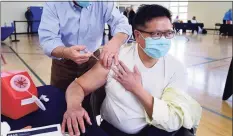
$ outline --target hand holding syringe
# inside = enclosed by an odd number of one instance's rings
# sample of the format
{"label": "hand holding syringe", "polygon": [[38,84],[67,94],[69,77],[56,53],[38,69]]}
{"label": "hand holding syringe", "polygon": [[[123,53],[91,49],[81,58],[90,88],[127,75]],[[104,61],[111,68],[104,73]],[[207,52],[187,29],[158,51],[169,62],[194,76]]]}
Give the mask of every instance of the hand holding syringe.
{"label": "hand holding syringe", "polygon": [[[101,60],[97,57],[91,52],[86,49],[82,50],[86,53],[91,53],[92,58],[93,56],[97,61]],[[112,66],[117,69],[116,65],[113,63],[112,62],[113,65]]]}
{"label": "hand holding syringe", "polygon": [[95,56],[92,52],[88,51],[87,48],[83,50],[85,53],[91,53],[92,58],[93,56],[98,62],[99,60],[99,58]]}

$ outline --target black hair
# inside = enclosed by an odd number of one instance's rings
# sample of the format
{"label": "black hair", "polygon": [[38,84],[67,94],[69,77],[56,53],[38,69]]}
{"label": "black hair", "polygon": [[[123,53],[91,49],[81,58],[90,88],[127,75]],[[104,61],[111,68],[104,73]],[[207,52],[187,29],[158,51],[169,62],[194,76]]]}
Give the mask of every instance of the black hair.
{"label": "black hair", "polygon": [[153,4],[151,5],[142,5],[139,7],[133,20],[133,30],[137,29],[139,27],[145,27],[146,22],[150,21],[155,18],[158,17],[167,17],[171,22],[171,16],[172,16],[170,11],[166,8],[160,5]]}

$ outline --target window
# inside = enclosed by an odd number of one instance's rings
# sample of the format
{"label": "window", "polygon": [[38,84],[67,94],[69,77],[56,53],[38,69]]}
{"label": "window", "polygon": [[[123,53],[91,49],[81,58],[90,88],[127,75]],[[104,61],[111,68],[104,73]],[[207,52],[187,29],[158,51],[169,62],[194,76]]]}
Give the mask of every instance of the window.
{"label": "window", "polygon": [[170,5],[170,10],[172,13],[172,17],[173,21],[176,17],[177,16],[179,16],[179,20],[182,20],[183,22],[187,22],[188,18],[187,20],[188,16],[188,2],[184,0],[177,0],[179,1],[175,0],[171,0]]}

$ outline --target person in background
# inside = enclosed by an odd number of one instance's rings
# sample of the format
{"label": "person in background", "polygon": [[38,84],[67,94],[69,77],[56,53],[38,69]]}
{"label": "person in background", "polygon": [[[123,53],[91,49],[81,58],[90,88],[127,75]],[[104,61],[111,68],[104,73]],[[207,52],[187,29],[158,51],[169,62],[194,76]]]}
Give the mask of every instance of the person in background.
{"label": "person in background", "polygon": [[229,9],[224,15],[223,20],[223,24],[226,24],[228,20],[229,21],[232,21],[232,9]]}
{"label": "person in background", "polygon": [[133,20],[135,16],[135,12],[133,8],[133,5],[131,5],[131,7],[129,9],[129,14],[128,18],[129,20],[129,24],[132,25]]}
{"label": "person in background", "polygon": [[32,33],[32,29],[33,21],[32,23],[33,19],[33,14],[30,9],[30,7],[28,7],[26,12],[25,13],[25,17],[27,21],[27,31],[28,35],[30,33]]}
{"label": "person in background", "polygon": [[[131,7],[129,9],[129,16],[128,17],[129,23],[132,27],[133,20],[135,16],[135,12],[133,8],[133,5],[131,5]],[[132,38],[136,37],[135,36],[133,32],[132,33]]]}
{"label": "person in background", "polygon": [[194,16],[193,15],[191,22],[192,23],[194,24],[197,23],[196,17]]}
{"label": "person in background", "polygon": [[180,16],[176,16],[176,17],[173,22],[175,23],[179,23],[180,22],[179,17]]}
{"label": "person in background", "polygon": [[[193,35],[195,30],[198,34],[199,30],[200,30],[201,33],[201,28],[198,26],[196,26],[196,27],[192,29],[192,33]],[[196,19],[196,16],[193,16],[191,22],[193,24],[194,24],[198,23]]]}
{"label": "person in background", "polygon": [[129,17],[130,7],[126,7],[126,8],[123,14],[127,17],[128,20]]}
{"label": "person in background", "polygon": [[[72,82],[67,89],[66,94],[67,110],[64,115],[62,126],[62,131],[65,132],[65,126],[68,126],[69,135],[80,135],[79,128],[80,126],[82,134],[86,132],[86,136],[185,136],[194,136],[189,130],[198,126],[201,116],[202,107],[185,92],[187,88],[187,82],[186,71],[183,65],[175,58],[168,54],[171,47],[171,40],[175,34],[172,28],[171,18],[171,14],[169,10],[159,5],[144,5],[137,10],[133,23],[136,42],[130,46],[126,45],[122,46],[119,55],[119,65],[112,65],[111,69],[106,69],[99,62],[86,73]],[[102,120],[100,127],[92,124],[91,129],[87,124],[85,128],[84,121],[91,125],[91,121],[87,113],[82,107],[82,102],[85,96],[93,92],[105,83],[106,96],[101,108],[101,114]],[[105,131],[100,134],[101,131],[93,132],[100,128]],[[93,135],[87,133],[91,131]],[[188,131],[183,131],[179,133],[183,129]]]}

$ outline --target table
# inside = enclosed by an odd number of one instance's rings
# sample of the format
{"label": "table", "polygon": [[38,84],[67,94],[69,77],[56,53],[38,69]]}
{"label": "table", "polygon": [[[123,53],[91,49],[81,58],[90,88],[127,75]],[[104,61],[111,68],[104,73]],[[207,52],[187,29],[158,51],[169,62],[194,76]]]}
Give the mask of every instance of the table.
{"label": "table", "polygon": [[198,32],[198,27],[199,27],[203,28],[204,26],[204,24],[202,23],[194,23],[196,24],[190,23],[173,23],[173,25],[174,29],[178,32],[181,28],[183,31],[184,32],[186,32],[186,30],[192,30],[193,33],[194,31],[194,30]]}
{"label": "table", "polygon": [[233,64],[231,59],[230,69],[229,67],[229,69],[227,78],[224,91],[223,96],[223,98],[221,99],[225,100],[230,99],[228,98],[232,96],[230,95],[233,95],[233,84],[232,86],[233,79],[232,78],[233,74],[233,70],[232,72],[233,68]]}
{"label": "table", "polygon": [[220,28],[219,32],[220,30],[220,34],[228,35],[229,36],[233,36],[233,24],[221,24]]}
{"label": "table", "polygon": [[3,115],[1,115],[1,120],[2,122],[5,121],[11,126],[11,130],[17,130],[23,128],[27,126],[38,127],[55,124],[61,124],[61,123],[63,119],[63,115],[66,110],[65,92],[58,89],[52,86],[41,86],[43,87],[38,87],[38,95],[41,96],[42,94],[47,96],[50,100],[50,101],[46,103],[42,101],[44,104],[46,108],[46,111],[43,111],[40,109],[17,120],[13,120]]}
{"label": "table", "polygon": [[[56,124],[61,124],[63,119],[63,116],[66,110],[65,92],[52,86],[40,86],[42,87],[38,87],[38,96],[45,95],[50,99],[50,101],[46,103],[42,101],[46,107],[46,111],[39,110],[30,114],[27,115],[17,120],[13,120],[3,115],[1,115],[1,122],[5,121],[11,126],[11,130],[16,130],[24,128],[26,126],[39,127]],[[86,108],[86,109],[90,116],[92,121],[92,126],[90,126],[86,125],[86,132],[85,136],[107,136],[103,130],[97,126],[97,123],[93,121],[93,117],[91,117],[90,109]],[[84,101],[83,103],[83,107],[89,106],[89,100],[90,96],[86,96]]]}
{"label": "table", "polygon": [[14,31],[14,27],[13,26],[11,27],[1,27],[1,41],[3,41],[11,35]]}
{"label": "table", "polygon": [[[46,96],[51,100],[47,103],[43,102],[46,108],[46,111],[39,110],[30,114],[27,115],[17,120],[13,120],[4,116],[5,115],[1,115],[1,122],[5,121],[11,126],[11,130],[16,130],[24,128],[26,126],[39,127],[56,124],[61,124],[62,122],[64,113],[66,110],[65,92],[56,88],[52,86],[41,86],[43,87],[38,87],[38,96],[44,95],[48,95]],[[92,122],[92,126],[85,125],[86,127],[86,133],[81,136],[108,136],[91,118]],[[193,134],[190,134],[190,130],[189,130],[182,128],[178,131],[177,135],[180,136],[180,134],[181,134],[185,136],[193,136]],[[88,95],[85,99],[88,104],[89,100],[89,96]],[[87,106],[84,101],[83,106]],[[89,112],[89,116],[91,115]]]}

